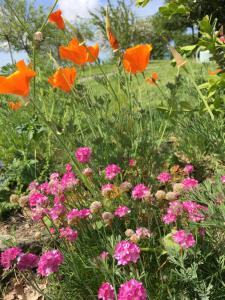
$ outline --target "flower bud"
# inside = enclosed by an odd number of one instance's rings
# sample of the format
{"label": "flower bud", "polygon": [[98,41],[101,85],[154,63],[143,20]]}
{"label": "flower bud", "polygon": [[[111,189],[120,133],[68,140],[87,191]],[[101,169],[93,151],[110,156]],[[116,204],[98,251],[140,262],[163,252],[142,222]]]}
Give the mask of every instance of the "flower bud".
{"label": "flower bud", "polygon": [[120,186],[120,190],[123,192],[127,192],[132,188],[132,184],[130,182],[127,181],[123,182]]}
{"label": "flower bud", "polygon": [[90,168],[89,167],[85,168],[82,172],[82,174],[86,176],[87,177],[92,177],[93,173],[93,170]]}
{"label": "flower bud", "polygon": [[35,240],[40,240],[41,238],[41,232],[36,232],[34,235]]}
{"label": "flower bud", "polygon": [[19,203],[20,207],[24,208],[25,207],[27,206],[28,202],[28,196],[21,196],[19,199]]}
{"label": "flower bud", "polygon": [[38,31],[39,32],[35,32],[34,35],[34,40],[38,42],[41,42],[43,40],[43,36],[42,32]]}
{"label": "flower bud", "polygon": [[102,207],[102,203],[98,201],[93,201],[95,202],[91,203],[90,208],[91,213],[93,214],[94,213],[98,213],[99,211]]}
{"label": "flower bud", "polygon": [[13,195],[10,195],[10,203],[14,204],[18,204],[19,198],[19,196],[15,194],[11,194]]}
{"label": "flower bud", "polygon": [[173,186],[173,191],[177,193],[182,193],[184,189],[184,185],[181,183],[175,183]]}
{"label": "flower bud", "polygon": [[155,195],[156,199],[159,200],[164,200],[166,198],[166,194],[165,191],[161,190],[158,190]]}
{"label": "flower bud", "polygon": [[131,237],[134,233],[135,232],[131,229],[127,229],[125,232],[125,234],[127,237]]}
{"label": "flower bud", "polygon": [[131,241],[134,243],[138,243],[138,242],[140,239],[138,235],[134,233],[130,238],[130,242]]}
{"label": "flower bud", "polygon": [[111,224],[112,221],[114,217],[112,213],[108,212],[103,212],[102,214],[102,218],[105,223],[107,224]]}
{"label": "flower bud", "polygon": [[168,192],[166,195],[166,200],[171,201],[177,200],[178,196],[179,195],[175,192]]}

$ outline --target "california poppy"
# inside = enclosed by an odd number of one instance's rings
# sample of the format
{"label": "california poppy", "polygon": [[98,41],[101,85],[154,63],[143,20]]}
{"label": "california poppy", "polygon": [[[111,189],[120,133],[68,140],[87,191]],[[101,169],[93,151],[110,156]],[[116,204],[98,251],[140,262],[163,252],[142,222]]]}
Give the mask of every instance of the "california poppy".
{"label": "california poppy", "polygon": [[157,80],[159,79],[158,75],[159,74],[155,72],[153,73],[152,73],[151,77],[146,79],[147,82],[151,84],[157,84]]}
{"label": "california poppy", "polygon": [[58,88],[66,92],[70,92],[74,83],[76,76],[77,73],[75,68],[61,68],[55,72],[48,80],[48,81],[53,87]]}
{"label": "california poppy", "polygon": [[49,22],[54,23],[56,24],[58,28],[63,30],[65,28],[65,24],[63,19],[62,16],[62,11],[60,10],[58,10],[50,14],[49,19],[48,18]]}
{"label": "california poppy", "polygon": [[215,71],[211,71],[209,68],[208,73],[210,75],[216,75],[221,72],[222,72],[222,69],[216,69]]}
{"label": "california poppy", "polygon": [[8,104],[9,108],[12,110],[16,111],[20,109],[23,105],[22,106],[22,102],[18,101],[18,102],[9,101]]}
{"label": "california poppy", "polygon": [[124,54],[123,59],[123,65],[126,71],[135,74],[138,72],[143,72],[146,68],[148,64],[151,50],[152,50],[152,48],[151,44],[147,44],[143,45],[138,45],[134,47],[130,48],[127,49]]}
{"label": "california poppy", "polygon": [[28,68],[23,60],[21,60],[16,64],[17,68],[17,71],[12,74],[8,77],[0,76],[0,94],[13,94],[26,97],[29,93],[29,84],[31,79],[36,76],[36,72],[31,69]]}
{"label": "california poppy", "polygon": [[115,50],[115,51],[119,49],[119,44],[115,36],[112,31],[110,21],[108,10],[108,8],[107,6],[106,13],[106,32],[108,40],[113,50]]}
{"label": "california poppy", "polygon": [[183,58],[177,51],[174,47],[170,46],[168,47],[172,54],[172,55],[174,58],[176,62],[177,67],[179,68],[185,65],[186,63],[186,62]]}
{"label": "california poppy", "polygon": [[80,44],[78,40],[75,38],[70,41],[70,42],[67,47],[63,46],[59,46],[59,54],[61,59],[69,60],[75,63],[75,64],[82,65],[88,62],[93,62],[97,59],[99,52],[99,47],[97,43],[95,46],[86,47],[85,45]]}

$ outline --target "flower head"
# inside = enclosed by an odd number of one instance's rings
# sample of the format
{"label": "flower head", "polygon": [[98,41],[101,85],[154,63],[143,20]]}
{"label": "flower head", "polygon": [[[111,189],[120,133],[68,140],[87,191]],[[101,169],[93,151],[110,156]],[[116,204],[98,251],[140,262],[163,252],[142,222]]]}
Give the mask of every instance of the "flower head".
{"label": "flower head", "polygon": [[131,279],[120,286],[118,296],[118,300],[129,300],[133,299],[138,300],[147,300],[147,293],[145,288],[144,288],[142,283],[134,279]]}
{"label": "flower head", "polygon": [[118,262],[118,265],[127,265],[127,264],[132,262],[135,263],[137,262],[140,256],[140,248],[134,243],[130,241],[121,241],[116,245],[115,250],[114,256]]}
{"label": "flower head", "polygon": [[167,172],[162,172],[162,174],[161,172],[157,178],[161,183],[166,183],[171,180],[171,175]]}
{"label": "flower head", "polygon": [[193,178],[185,178],[182,182],[183,186],[184,184],[184,189],[186,190],[190,190],[198,186],[198,180],[197,180]]}
{"label": "flower head", "polygon": [[139,199],[143,199],[149,196],[150,194],[150,189],[146,186],[143,184],[139,184],[135,186],[132,192],[132,196],[135,200]]}
{"label": "flower head", "polygon": [[7,248],[4,252],[1,253],[1,257],[0,262],[4,269],[10,269],[8,268],[12,267],[13,263],[16,259],[22,252],[23,251],[19,248],[17,247]]}
{"label": "flower head", "polygon": [[225,175],[221,176],[221,182],[224,183],[225,183]]}
{"label": "flower head", "polygon": [[121,172],[121,168],[115,164],[112,164],[108,165],[105,169],[105,174],[107,179],[112,180],[115,176]]}
{"label": "flower head", "polygon": [[138,45],[134,47],[130,48],[128,48],[125,52],[123,56],[123,65],[126,71],[130,73],[135,74],[139,72],[143,72],[146,68],[149,62],[150,53],[152,49],[152,47],[150,44],[146,44],[144,45]]}
{"label": "flower head", "polygon": [[135,234],[136,232],[136,234],[140,239],[149,238],[151,237],[151,233],[147,228],[143,227],[138,227],[136,230]]}
{"label": "flower head", "polygon": [[34,268],[37,267],[39,258],[37,255],[30,253],[26,253],[28,254],[23,254],[19,256],[18,261],[18,262],[17,266],[20,271],[29,270]]}
{"label": "flower head", "polygon": [[62,228],[59,230],[60,234],[60,237],[63,238],[64,238],[69,241],[72,242],[76,240],[78,236],[78,232],[69,227],[65,227],[67,228]]}
{"label": "flower head", "polygon": [[131,212],[131,210],[126,206],[119,206],[114,213],[114,215],[120,218],[124,217],[125,216]]}
{"label": "flower head", "polygon": [[111,284],[107,282],[103,282],[98,291],[98,299],[107,300],[114,300],[114,290]]}
{"label": "flower head", "polygon": [[28,68],[23,60],[22,60],[18,62],[17,61],[16,68],[17,66],[17,71],[12,74],[8,77],[0,76],[0,94],[12,94],[25,97],[28,96],[29,92],[29,84],[31,79],[36,76],[36,72],[35,72],[31,69]]}
{"label": "flower head", "polygon": [[194,246],[196,242],[193,235],[192,234],[187,232],[183,230],[179,230],[172,234],[172,236],[173,240],[177,243],[183,248],[187,249]]}
{"label": "flower head", "polygon": [[75,68],[59,68],[48,80],[48,81],[54,88],[58,88],[64,91],[65,92],[70,92],[73,86],[76,76],[77,73]]}
{"label": "flower head", "polygon": [[81,147],[77,149],[75,153],[75,156],[78,161],[83,164],[86,163],[88,163],[91,157],[92,153],[92,149],[88,147]]}
{"label": "flower head", "polygon": [[59,267],[63,262],[64,259],[62,253],[58,250],[52,250],[45,252],[40,258],[40,259],[38,263],[38,267],[37,271],[40,275],[44,276],[48,276],[53,273],[57,272]]}
{"label": "flower head", "polygon": [[51,13],[48,20],[49,20],[49,22],[55,23],[59,29],[63,30],[65,28],[65,24],[63,19],[62,16],[62,12],[61,10],[57,10],[57,11]]}
{"label": "flower head", "polygon": [[188,164],[184,167],[183,171],[188,174],[193,172],[194,170],[194,166],[190,164]]}

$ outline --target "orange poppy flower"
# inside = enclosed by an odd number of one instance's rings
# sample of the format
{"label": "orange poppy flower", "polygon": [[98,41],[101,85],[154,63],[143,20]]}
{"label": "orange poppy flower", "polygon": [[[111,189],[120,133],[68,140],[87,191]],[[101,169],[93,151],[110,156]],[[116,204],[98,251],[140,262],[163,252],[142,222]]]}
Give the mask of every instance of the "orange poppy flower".
{"label": "orange poppy flower", "polygon": [[152,85],[157,84],[157,82],[159,79],[158,73],[154,72],[154,74],[153,72],[151,77],[146,79],[146,81],[150,84],[154,84]]}
{"label": "orange poppy flower", "polygon": [[135,74],[138,72],[143,72],[146,68],[149,62],[150,53],[152,49],[152,48],[151,44],[147,44],[143,45],[138,45],[134,47],[130,48],[127,49],[124,54],[123,59],[123,65],[126,71],[131,72],[129,73]]}
{"label": "orange poppy flower", "polygon": [[85,45],[80,44],[78,40],[75,38],[70,41],[70,42],[67,47],[63,46],[59,46],[59,54],[61,59],[69,60],[76,64],[81,65],[82,65],[88,62],[93,62],[97,59],[99,52],[99,47],[97,43],[95,46],[86,47]]}
{"label": "orange poppy flower", "polygon": [[93,46],[88,46],[87,48],[88,58],[88,62],[90,62],[90,63],[95,61],[98,57],[99,53],[99,45],[97,44]]}
{"label": "orange poppy flower", "polygon": [[75,68],[61,68],[55,72],[48,80],[48,81],[53,87],[58,88],[66,92],[70,92],[74,83],[76,76],[77,73]]}
{"label": "orange poppy flower", "polygon": [[9,108],[12,110],[16,111],[20,109],[23,105],[22,106],[22,102],[18,101],[18,102],[9,101],[8,104]]}
{"label": "orange poppy flower", "polygon": [[209,68],[208,73],[210,75],[216,75],[221,72],[222,72],[222,69],[216,69],[215,71],[211,71]]}
{"label": "orange poppy flower", "polygon": [[48,18],[49,22],[54,23],[56,24],[58,28],[63,30],[65,28],[65,24],[63,19],[62,16],[62,11],[60,10],[58,10],[50,14],[49,19]]}
{"label": "orange poppy flower", "polygon": [[113,50],[115,50],[115,51],[119,49],[119,44],[111,29],[110,19],[109,17],[108,8],[107,6],[106,13],[106,32],[108,40]]}
{"label": "orange poppy flower", "polygon": [[13,94],[26,97],[29,93],[29,84],[31,79],[36,76],[36,72],[31,69],[28,68],[23,60],[21,60],[16,64],[17,68],[17,71],[12,74],[8,77],[0,76],[0,94]]}

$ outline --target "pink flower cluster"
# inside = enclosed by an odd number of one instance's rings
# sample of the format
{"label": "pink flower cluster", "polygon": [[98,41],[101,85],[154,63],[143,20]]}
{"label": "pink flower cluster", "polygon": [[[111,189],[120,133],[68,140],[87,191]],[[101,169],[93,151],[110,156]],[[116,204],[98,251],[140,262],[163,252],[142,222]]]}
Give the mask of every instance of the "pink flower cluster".
{"label": "pink flower cluster", "polygon": [[125,216],[131,212],[131,210],[126,206],[119,206],[114,213],[114,215],[120,218],[124,217]]}
{"label": "pink flower cluster", "polygon": [[116,177],[117,174],[121,173],[121,168],[115,164],[112,164],[108,165],[105,169],[105,174],[107,179],[111,180],[115,177]]}
{"label": "pink flower cluster", "polygon": [[64,238],[69,241],[72,242],[76,240],[78,236],[78,232],[75,230],[74,230],[70,227],[65,227],[67,228],[62,228],[59,230],[60,234],[60,237],[63,238]]}
{"label": "pink flower cluster", "polygon": [[186,190],[190,190],[198,186],[198,180],[197,180],[193,178],[188,178],[190,177],[186,178],[182,181],[183,186],[184,184],[184,189]]}
{"label": "pink flower cluster", "polygon": [[144,288],[142,283],[134,279],[131,279],[120,286],[118,296],[118,300],[140,300],[147,300],[147,293],[145,288]]}
{"label": "pink flower cluster", "polygon": [[150,189],[146,186],[143,184],[139,184],[135,186],[132,192],[132,196],[135,200],[139,199],[143,199],[148,197],[149,195],[150,197]]}
{"label": "pink flower cluster", "polygon": [[83,164],[88,163],[91,157],[92,153],[92,149],[88,147],[81,147],[77,149],[75,153],[75,156],[78,161]]}
{"label": "pink flower cluster", "polygon": [[91,213],[90,214],[90,209],[87,209],[87,208],[79,210],[75,208],[76,209],[72,209],[67,215],[68,222],[69,221],[71,221],[77,219],[85,219],[89,217]]}
{"label": "pink flower cluster", "polygon": [[22,252],[22,250],[20,248],[16,247],[11,247],[13,248],[9,248],[3,252],[2,251],[1,257],[1,261],[0,259],[1,264],[5,270],[11,268],[16,259]]}
{"label": "pink flower cluster", "polygon": [[52,220],[57,220],[58,218],[66,213],[66,209],[64,205],[60,203],[59,204],[55,204],[53,208],[50,209],[49,214],[51,216]]}
{"label": "pink flower cluster", "polygon": [[[142,283],[134,279],[132,279],[120,285],[119,291],[117,299],[120,300],[147,300],[147,293],[145,288],[144,288]],[[115,297],[114,290],[111,284],[107,282],[104,282],[100,287],[98,291],[98,299],[105,300],[114,300]]]}
{"label": "pink flower cluster", "polygon": [[26,253],[28,254],[21,254],[18,258],[18,262],[17,266],[20,271],[30,270],[37,267],[39,258],[37,255],[30,253]]}
{"label": "pink flower cluster", "polygon": [[146,238],[150,238],[151,237],[151,233],[147,228],[143,227],[139,227],[135,230],[137,231],[135,232],[138,237],[138,238],[142,239]]}
{"label": "pink flower cluster", "polygon": [[223,175],[222,177],[221,175],[221,179],[222,183],[225,183],[225,175]]}
{"label": "pink flower cluster", "polygon": [[176,201],[174,201],[169,203],[169,208],[167,209],[167,213],[164,215],[162,219],[165,224],[169,224],[175,222],[179,216],[181,216],[183,212],[187,213],[189,221],[197,222],[202,221],[206,218],[205,217],[203,213],[202,215],[202,210],[207,211],[207,207],[199,204],[193,201],[186,201],[182,202]]}
{"label": "pink flower cluster", "polygon": [[173,240],[177,243],[183,248],[187,249],[194,246],[196,243],[196,242],[192,233],[189,233],[183,230],[179,230],[172,234],[172,236]]}
{"label": "pink flower cluster", "polygon": [[38,267],[37,271],[40,275],[44,276],[48,276],[53,273],[57,272],[59,267],[63,262],[64,259],[62,253],[58,250],[52,250],[45,252],[40,258],[40,259],[38,263]]}
{"label": "pink flower cluster", "polygon": [[184,167],[183,171],[187,174],[192,173],[194,170],[194,166],[190,164],[188,164]]}
{"label": "pink flower cluster", "polygon": [[111,284],[107,282],[103,282],[98,291],[98,299],[107,300],[114,300],[115,296],[114,295],[114,290]]}
{"label": "pink flower cluster", "polygon": [[115,250],[114,256],[118,262],[118,265],[127,265],[127,264],[132,262],[135,263],[137,262],[140,256],[140,248],[134,243],[130,241],[125,241],[125,240],[120,242],[116,245]]}
{"label": "pink flower cluster", "polygon": [[171,180],[172,177],[171,177],[170,173],[166,172],[163,172],[159,174],[157,178],[161,183],[166,183]]}

